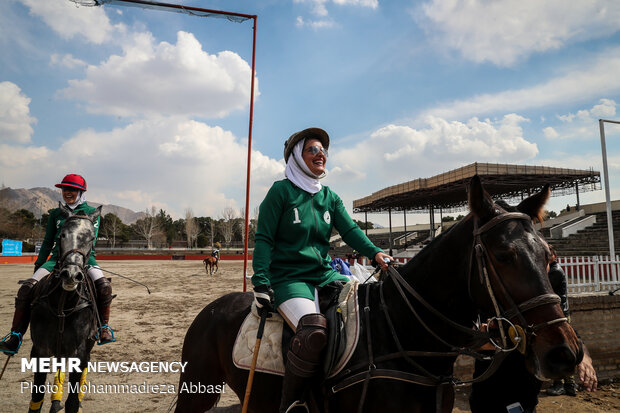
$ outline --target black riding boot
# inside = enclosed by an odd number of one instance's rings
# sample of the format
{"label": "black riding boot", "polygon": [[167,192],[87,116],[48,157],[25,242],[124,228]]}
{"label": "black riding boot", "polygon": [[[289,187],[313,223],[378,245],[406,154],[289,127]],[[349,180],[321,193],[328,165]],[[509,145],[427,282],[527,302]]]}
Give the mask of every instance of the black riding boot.
{"label": "black riding boot", "polygon": [[308,412],[303,396],[304,390],[308,387],[308,383],[320,370],[323,351],[327,343],[327,320],[322,314],[307,314],[300,319],[295,335],[291,341],[290,347],[287,356],[286,370],[284,378],[280,408],[279,413]]}
{"label": "black riding boot", "polygon": [[97,344],[102,345],[107,343],[116,341],[114,335],[112,328],[108,325],[110,314],[110,306],[113,298],[111,284],[109,278],[103,277],[98,279],[94,282],[97,293],[97,308],[99,315],[101,325],[98,329],[97,338]]}
{"label": "black riding boot", "polygon": [[32,291],[34,286],[37,282],[33,277],[23,282],[17,293],[17,296],[15,300],[15,310],[12,323],[11,332],[3,338],[0,344],[0,350],[6,354],[12,355],[17,353],[23,340],[23,337],[29,325],[31,304],[33,295]]}

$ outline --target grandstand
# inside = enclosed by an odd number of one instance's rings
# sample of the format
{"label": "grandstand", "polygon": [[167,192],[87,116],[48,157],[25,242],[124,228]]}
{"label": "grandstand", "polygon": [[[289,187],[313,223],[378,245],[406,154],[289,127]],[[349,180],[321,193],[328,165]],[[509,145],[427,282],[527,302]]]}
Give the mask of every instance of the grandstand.
{"label": "grandstand", "polygon": [[[401,211],[417,213],[428,212],[430,221],[426,228],[438,228],[434,220],[435,211],[461,211],[467,208],[467,185],[472,177],[476,175],[480,177],[487,192],[496,199],[503,199],[513,204],[540,190],[546,184],[550,185],[552,196],[576,195],[576,209],[580,211],[579,192],[594,191],[600,189],[600,173],[591,169],[583,170],[541,166],[482,163],[478,162],[428,178],[420,178],[385,188],[363,198],[353,201],[353,212],[357,213],[364,212],[367,220],[367,213],[391,213],[395,211]],[[391,229],[392,246],[389,245],[390,234],[387,235],[388,245],[384,247],[386,236],[375,238],[381,248],[396,250],[399,246],[393,242],[405,233],[399,234]],[[577,222],[566,223],[564,218],[557,223],[575,229],[592,222],[594,218],[588,218],[584,223],[576,216]],[[432,237],[437,233],[432,231],[428,234]],[[567,232],[562,230],[562,234]]]}

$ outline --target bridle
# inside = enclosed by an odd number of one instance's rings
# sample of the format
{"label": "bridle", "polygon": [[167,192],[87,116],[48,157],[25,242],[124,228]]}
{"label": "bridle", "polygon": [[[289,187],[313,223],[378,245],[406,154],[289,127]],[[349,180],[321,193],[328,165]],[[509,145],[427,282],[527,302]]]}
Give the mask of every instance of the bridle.
{"label": "bridle", "polygon": [[[478,226],[478,219],[474,217],[473,244],[472,253],[467,278],[468,290],[471,290],[472,263],[475,256],[481,285],[486,289],[493,304],[496,314],[494,318],[499,324],[502,341],[501,346],[492,340],[489,333],[467,327],[455,322],[448,318],[426,301],[391,265],[386,272],[407,306],[423,328],[432,336],[451,350],[443,352],[433,351],[408,351],[403,348],[398,337],[383,294],[383,282],[379,285],[380,305],[393,339],[399,351],[375,357],[372,347],[372,337],[370,325],[370,288],[366,289],[364,313],[365,320],[368,361],[348,368],[332,379],[337,383],[329,388],[333,394],[356,384],[363,383],[363,387],[358,410],[362,410],[370,379],[384,378],[402,381],[420,385],[437,387],[437,401],[441,399],[440,394],[445,384],[464,385],[485,380],[492,375],[506,356],[517,348],[521,351],[520,343],[530,342],[529,338],[537,331],[548,326],[567,321],[565,317],[550,320],[534,325],[528,325],[522,313],[540,306],[561,303],[557,294],[542,294],[517,305],[507,291],[490,259],[489,253],[482,239],[482,235],[499,224],[508,220],[525,220],[531,223],[531,216],[518,212],[505,212],[496,216],[482,226]],[[470,380],[461,380],[454,377],[438,376],[424,369],[413,357],[455,357],[462,354],[479,359],[487,359],[489,357],[475,351],[483,344],[491,341],[496,348],[490,367],[479,376]],[[413,297],[427,310],[443,322],[464,335],[471,337],[474,344],[467,347],[452,344],[441,337],[427,324],[416,310],[407,296],[406,292]],[[389,369],[378,369],[375,363],[403,358],[421,374]],[[502,314],[488,274],[492,276],[502,295],[510,305],[509,310]],[[515,332],[510,336],[515,346],[509,347],[501,323],[506,322]],[[515,317],[519,320],[516,325],[509,321]],[[518,323],[526,326],[525,331]],[[437,411],[441,408],[438,404]]]}
{"label": "bridle", "polygon": [[[520,303],[516,304],[506,289],[502,280],[492,263],[489,253],[482,239],[483,234],[503,222],[509,220],[524,220],[530,224],[532,218],[526,214],[518,212],[506,212],[496,216],[479,228],[478,218],[474,217],[474,237],[472,253],[476,259],[480,284],[485,288],[494,308],[495,314],[493,318],[498,322],[500,335],[502,341],[501,346],[491,339],[494,346],[500,351],[511,351],[517,348],[524,353],[525,346],[519,346],[521,340],[526,339],[528,343],[538,330],[559,323],[568,321],[566,317],[561,317],[534,325],[528,325],[523,313],[529,310],[545,305],[561,304],[560,297],[556,294],[542,294]],[[502,313],[492,284],[491,277],[509,306],[508,310]],[[510,329],[514,329],[514,334],[511,338],[514,344],[514,348],[508,349],[508,342],[504,333],[503,321],[510,325]],[[471,273],[472,265],[468,273],[468,288],[471,296]],[[518,321],[516,325],[511,322],[516,317]]]}
{"label": "bridle", "polygon": [[[87,263],[90,252],[92,248],[92,242],[89,242],[86,247],[82,248],[74,248],[66,251],[62,254],[58,260],[59,265],[58,270],[58,275],[67,265],[77,265],[85,273],[85,267]],[[82,256],[82,264],[67,263],[67,257],[73,254],[77,254]],[[70,220],[83,219],[90,221],[92,224],[92,220],[88,216],[80,215],[72,215],[66,219],[65,223]]]}

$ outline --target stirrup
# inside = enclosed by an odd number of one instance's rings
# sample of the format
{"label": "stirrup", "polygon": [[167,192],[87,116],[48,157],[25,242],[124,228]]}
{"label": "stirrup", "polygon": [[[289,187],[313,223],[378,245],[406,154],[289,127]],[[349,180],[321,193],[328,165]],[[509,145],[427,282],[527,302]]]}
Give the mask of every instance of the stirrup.
{"label": "stirrup", "polygon": [[[117,341],[115,339],[115,338],[113,329],[107,324],[105,324],[98,328],[98,329],[96,337],[97,345],[101,345]],[[100,332],[105,329],[109,331],[112,337],[110,340],[102,341],[101,340],[101,336]]]}
{"label": "stirrup", "polygon": [[17,336],[19,341],[15,350],[1,349],[0,350],[1,351],[8,355],[12,355],[16,354],[21,346],[22,342],[22,337],[23,337],[21,333],[13,331],[12,331],[3,337],[1,343],[4,343],[13,336]]}
{"label": "stirrup", "polygon": [[295,410],[291,410],[297,407],[303,407],[307,413],[309,413],[309,408],[306,402],[304,401],[296,400],[289,406],[285,412],[286,413],[288,413]]}

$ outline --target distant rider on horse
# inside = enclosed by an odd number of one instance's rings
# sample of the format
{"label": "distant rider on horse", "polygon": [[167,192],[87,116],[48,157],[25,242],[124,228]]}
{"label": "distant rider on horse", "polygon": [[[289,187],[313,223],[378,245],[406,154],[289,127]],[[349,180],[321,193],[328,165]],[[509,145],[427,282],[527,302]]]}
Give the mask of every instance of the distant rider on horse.
{"label": "distant rider on horse", "polygon": [[216,264],[220,263],[219,262],[220,256],[219,248],[218,250],[217,248],[212,251],[211,256],[215,258],[216,260]]}
{"label": "distant rider on horse", "polygon": [[[59,242],[60,230],[66,219],[62,214],[59,207],[50,211],[46,228],[46,232],[35,266],[35,272],[31,278],[23,282],[17,293],[11,332],[4,337],[0,343],[0,351],[9,354],[15,354],[19,349],[30,321],[30,313],[34,287],[38,282],[53,271],[59,258]],[[100,316],[101,324],[98,330],[97,340],[99,344],[103,344],[115,341],[112,330],[108,324],[110,313],[110,306],[112,299],[112,292],[110,281],[104,276],[96,261],[94,248],[100,223],[100,217],[94,222],[95,238],[87,265],[87,273],[93,281],[97,292],[97,308]],[[86,182],[82,176],[75,174],[69,174],[64,177],[61,183],[54,185],[62,190],[62,196],[67,206],[75,213],[89,214],[95,211],[94,207],[90,206],[85,202]],[[51,251],[51,258],[47,259]]]}
{"label": "distant rider on horse", "polygon": [[325,166],[330,137],[323,129],[311,128],[294,134],[285,142],[284,157],[286,164],[285,179],[274,183],[260,206],[253,258],[253,278],[255,301],[260,313],[277,309],[295,333],[288,351],[280,408],[279,412],[290,412],[303,409],[301,400],[309,379],[318,375],[327,341],[326,318],[320,312],[317,289],[335,281],[348,282],[348,278],[340,274],[330,266],[329,241],[333,228],[337,229],[345,242],[368,257],[373,258],[385,269],[388,256],[372,243],[347,213],[341,199],[329,187],[321,185],[320,180],[326,173]]}

